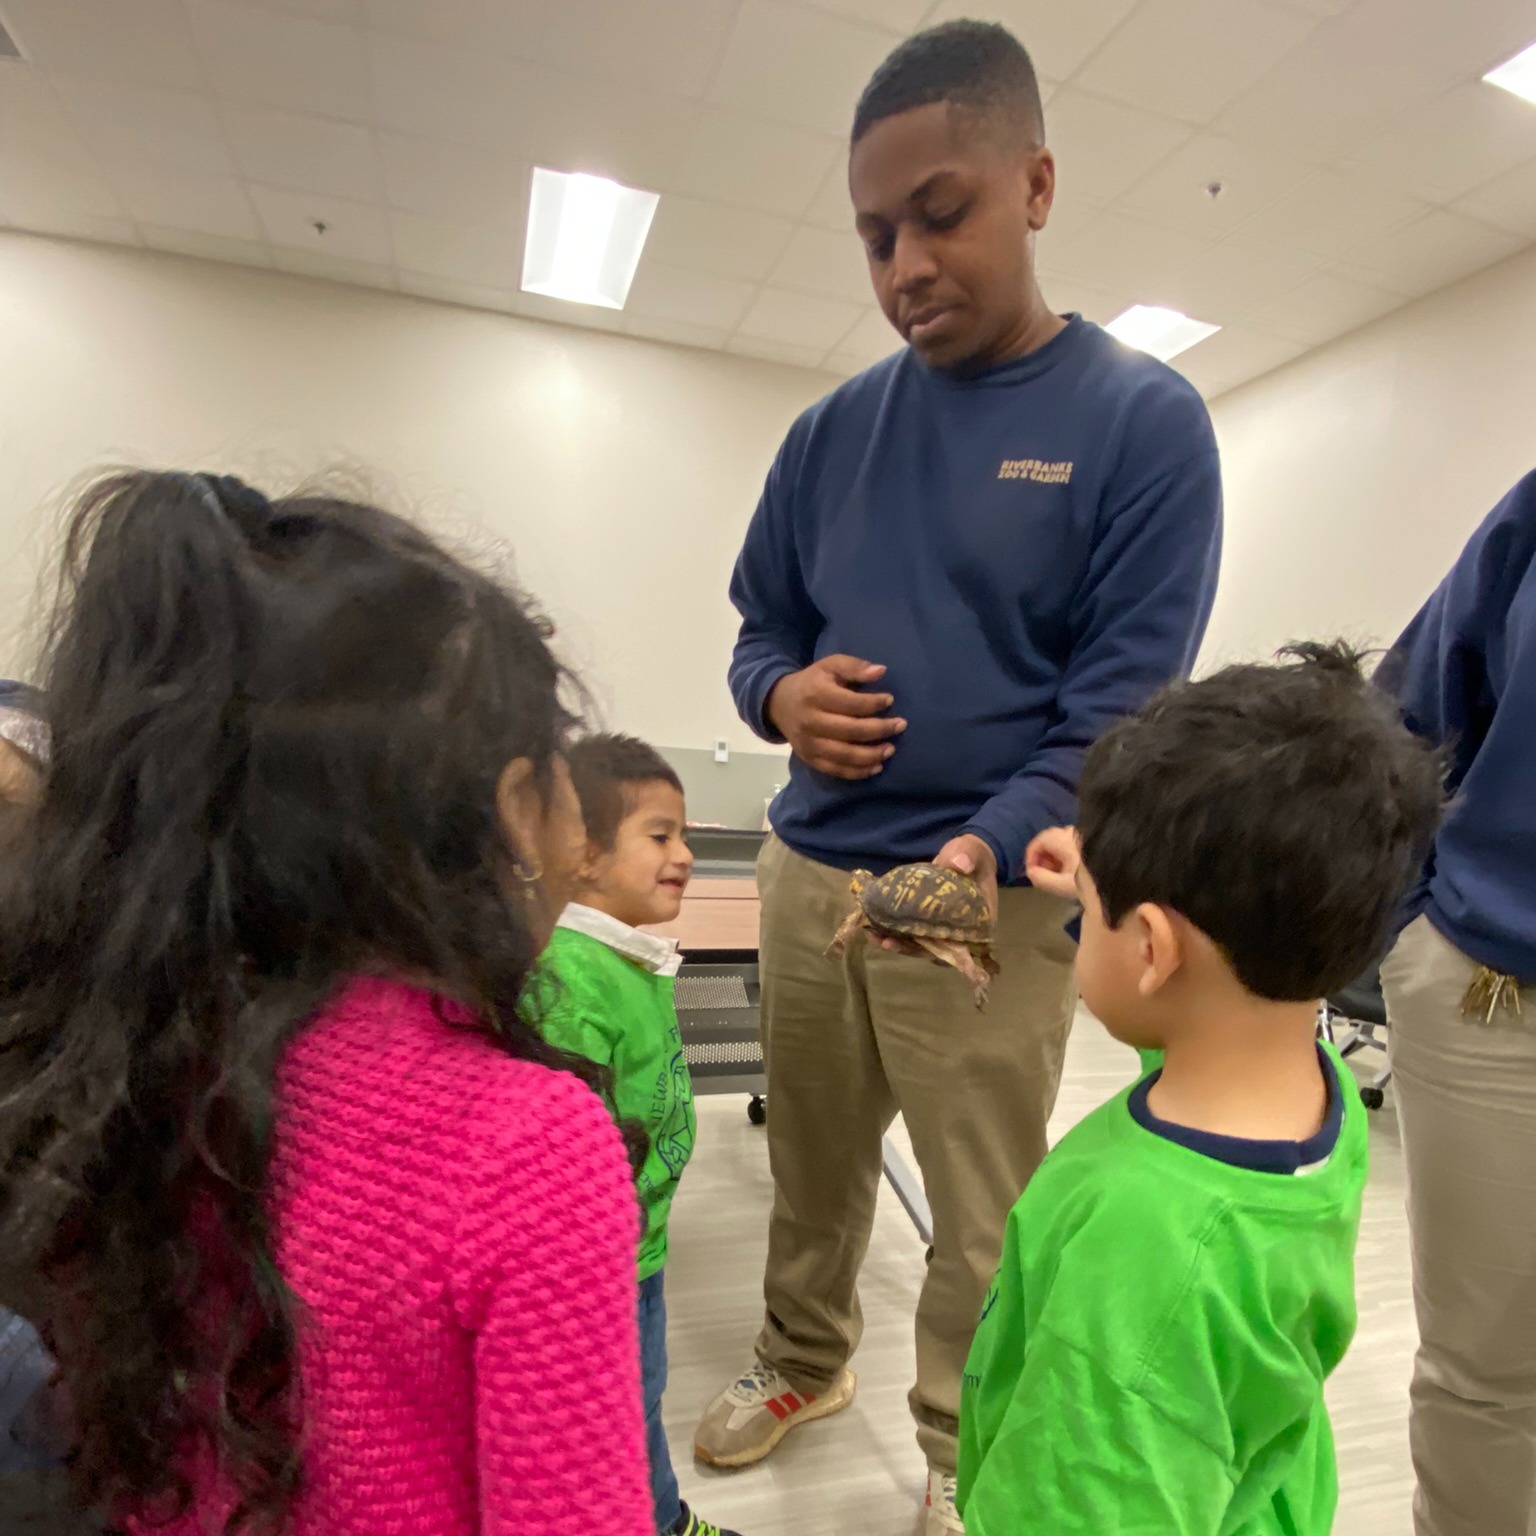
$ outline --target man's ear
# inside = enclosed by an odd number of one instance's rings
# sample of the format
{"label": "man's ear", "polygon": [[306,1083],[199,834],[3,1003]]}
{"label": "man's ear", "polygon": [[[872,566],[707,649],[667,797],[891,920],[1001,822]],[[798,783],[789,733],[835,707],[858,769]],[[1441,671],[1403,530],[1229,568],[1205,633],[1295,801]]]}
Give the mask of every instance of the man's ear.
{"label": "man's ear", "polygon": [[1144,903],[1136,909],[1133,919],[1137,925],[1139,973],[1138,990],[1141,996],[1150,998],[1160,991],[1186,962],[1183,936],[1177,923],[1166,909],[1153,903]]}

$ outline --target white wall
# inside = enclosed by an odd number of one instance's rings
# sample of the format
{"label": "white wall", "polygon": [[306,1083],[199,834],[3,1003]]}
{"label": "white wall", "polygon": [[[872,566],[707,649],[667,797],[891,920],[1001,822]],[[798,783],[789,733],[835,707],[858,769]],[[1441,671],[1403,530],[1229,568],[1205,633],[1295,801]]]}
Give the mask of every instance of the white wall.
{"label": "white wall", "polygon": [[268,489],[338,466],[364,469],[384,503],[420,515],[458,537],[506,539],[520,576],[557,622],[564,651],[594,687],[609,723],[669,746],[704,748],[720,736],[743,748],[753,739],[737,722],[723,679],[736,624],[725,594],[730,570],[769,462],[792,418],[836,381],[807,371],[217,264],[0,234],[0,672],[18,667],[25,645],[13,618],[29,608],[50,553],[63,491],[85,471],[122,463],[241,472]]}
{"label": "white wall", "polygon": [[1536,465],[1536,249],[1426,298],[1216,401],[1212,410],[1223,454],[1228,520],[1222,583],[1204,662],[1270,651],[1287,639],[1341,634],[1389,643],[1449,568],[1465,539],[1507,489]]}

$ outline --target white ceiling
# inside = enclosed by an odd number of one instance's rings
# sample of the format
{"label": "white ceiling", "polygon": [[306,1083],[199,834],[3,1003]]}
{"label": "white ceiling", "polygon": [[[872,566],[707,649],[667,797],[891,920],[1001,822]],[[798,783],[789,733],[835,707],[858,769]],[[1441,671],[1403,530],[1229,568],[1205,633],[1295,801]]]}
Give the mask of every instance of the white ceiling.
{"label": "white ceiling", "polygon": [[[1048,137],[1059,158],[1060,199],[1037,254],[1049,300],[1104,321],[1132,302],[1168,304],[1225,328],[1178,363],[1211,395],[1536,241],[1536,108],[1479,82],[1479,74],[1536,38],[1535,0],[671,0],[0,0],[0,14],[27,62],[0,62],[0,224],[280,269],[849,374],[897,345],[871,297],[844,190],[845,136],[853,104],[872,69],[903,34],[932,21],[969,13],[1007,21],[1032,51],[1048,88]],[[626,311],[619,314],[518,293],[530,166],[603,173],[664,194]]]}

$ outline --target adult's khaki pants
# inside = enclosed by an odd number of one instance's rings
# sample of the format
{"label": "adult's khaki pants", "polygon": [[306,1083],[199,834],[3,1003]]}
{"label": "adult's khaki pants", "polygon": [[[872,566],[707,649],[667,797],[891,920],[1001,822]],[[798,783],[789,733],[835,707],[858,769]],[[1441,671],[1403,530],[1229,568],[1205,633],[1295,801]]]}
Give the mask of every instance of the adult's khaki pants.
{"label": "adult's khaki pants", "polygon": [[1416,1536],[1531,1536],[1536,1502],[1536,989],[1526,987],[1522,1014],[1507,1008],[1488,1021],[1464,1018],[1461,1005],[1476,966],[1423,918],[1407,930],[1381,970],[1390,1028],[1389,1048],[1407,1171],[1415,1301],[1421,1340],[1411,1390],[1410,1438],[1417,1481],[1414,1514]]}
{"label": "adult's khaki pants", "polygon": [[1002,891],[994,950],[1002,968],[985,1011],[975,1010],[970,987],[955,971],[857,942],[841,960],[826,957],[827,944],[852,905],[847,874],[802,858],[770,836],[760,857],[762,1021],[769,1096],[768,1141],[775,1190],[765,1282],[766,1318],[757,1354],[804,1392],[821,1392],[834,1381],[859,1344],[863,1323],[856,1282],[869,1241],[882,1169],[882,1136],[901,1110],[933,1212],[933,1249],[916,1316],[917,1380],[909,1401],[930,1466],[954,1471],[962,1374],[981,1305],[997,1265],[1007,1214],[1047,1151],[1046,1123],[1055,1100],[1075,1001],[1074,948],[1064,931],[1066,905],[1031,888]]}

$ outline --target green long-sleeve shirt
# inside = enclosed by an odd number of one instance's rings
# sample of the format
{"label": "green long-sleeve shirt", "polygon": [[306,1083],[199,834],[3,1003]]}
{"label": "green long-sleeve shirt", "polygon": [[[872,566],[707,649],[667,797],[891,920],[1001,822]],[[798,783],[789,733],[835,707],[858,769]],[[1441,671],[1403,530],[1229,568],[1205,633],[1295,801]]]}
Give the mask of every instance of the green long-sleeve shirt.
{"label": "green long-sleeve shirt", "polygon": [[614,1081],[614,1107],[617,1117],[644,1125],[650,1146],[636,1183],[647,1215],[639,1250],[638,1276],[642,1281],[664,1268],[668,1251],[667,1226],[673,1197],[696,1140],[696,1121],[690,1077],[683,1050],[674,1003],[675,946],[583,906],[573,906],[564,914],[544,958],[557,983],[540,1028],[550,1043],[611,1068]]}
{"label": "green long-sleeve shirt", "polygon": [[1344,1117],[1333,1153],[1323,1165],[1291,1176],[1237,1167],[1165,1139],[1132,1118],[1129,1089],[1088,1117],[1052,1152],[1010,1215],[999,1272],[986,1301],[965,1376],[961,1415],[959,1503],[971,1536],[1329,1536],[1337,1498],[1336,1465],[1322,1385],[1344,1354],[1356,1324],[1353,1260],[1367,1165],[1366,1119],[1347,1070],[1334,1058]]}

